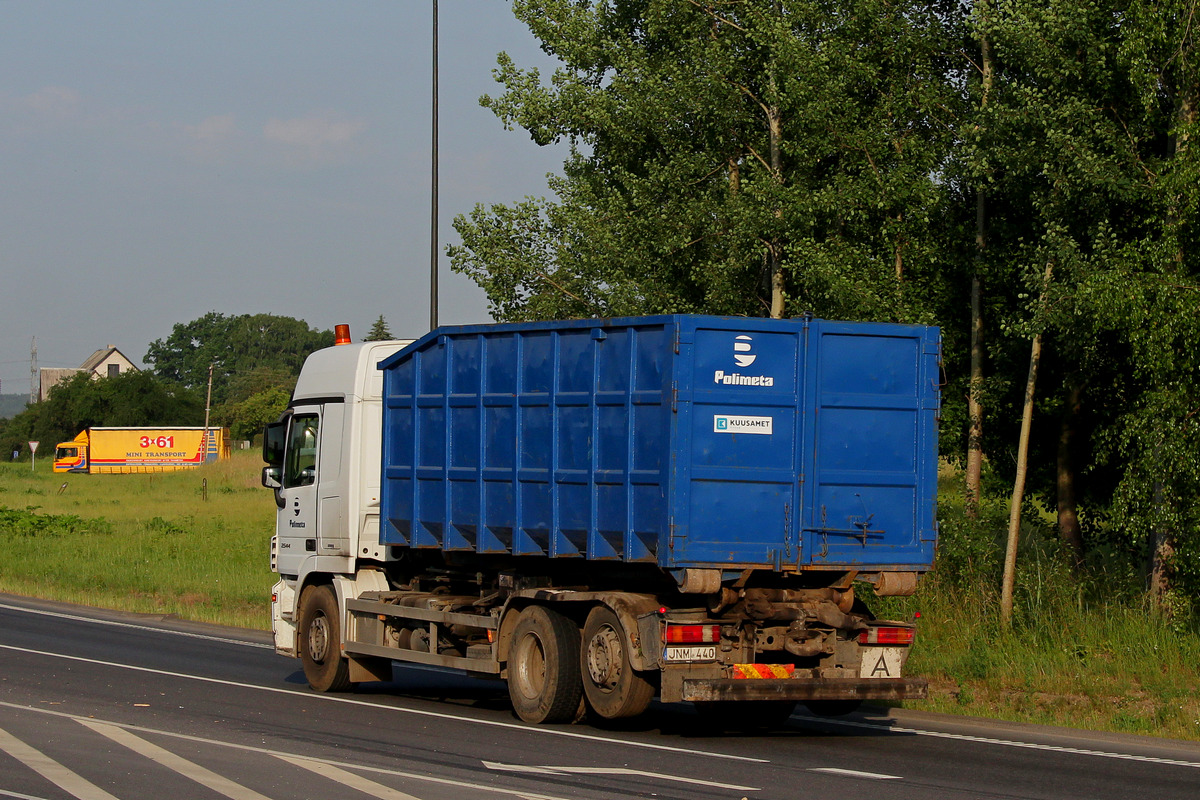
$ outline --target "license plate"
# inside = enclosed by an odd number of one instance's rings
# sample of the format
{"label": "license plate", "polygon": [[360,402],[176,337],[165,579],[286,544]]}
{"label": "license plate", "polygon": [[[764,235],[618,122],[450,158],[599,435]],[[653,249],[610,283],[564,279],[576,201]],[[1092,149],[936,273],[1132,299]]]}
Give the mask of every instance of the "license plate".
{"label": "license plate", "polygon": [[860,665],[860,678],[896,678],[901,677],[901,669],[906,648],[896,647],[868,647],[863,649]]}
{"label": "license plate", "polygon": [[665,662],[715,661],[717,657],[717,649],[715,645],[709,646],[686,646],[682,647],[668,646],[665,651]]}

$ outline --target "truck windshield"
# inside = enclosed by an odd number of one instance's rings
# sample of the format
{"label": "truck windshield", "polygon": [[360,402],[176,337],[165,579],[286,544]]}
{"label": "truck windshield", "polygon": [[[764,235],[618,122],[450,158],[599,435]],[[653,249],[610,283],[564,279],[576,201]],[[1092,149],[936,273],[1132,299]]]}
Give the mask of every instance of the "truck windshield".
{"label": "truck windshield", "polygon": [[319,421],[317,415],[298,415],[293,417],[285,457],[285,464],[283,486],[288,487],[308,486],[315,482],[317,453],[318,429]]}

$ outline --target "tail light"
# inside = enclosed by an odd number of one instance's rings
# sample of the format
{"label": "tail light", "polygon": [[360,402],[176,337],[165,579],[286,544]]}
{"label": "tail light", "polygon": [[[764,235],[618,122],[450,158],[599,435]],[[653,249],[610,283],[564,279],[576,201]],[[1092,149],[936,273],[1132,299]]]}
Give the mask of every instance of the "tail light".
{"label": "tail light", "polygon": [[665,642],[669,644],[714,643],[720,641],[720,629],[718,625],[668,625],[666,629]]}
{"label": "tail light", "polygon": [[859,644],[880,645],[892,645],[907,646],[913,643],[916,629],[908,627],[873,627],[860,633],[858,639]]}

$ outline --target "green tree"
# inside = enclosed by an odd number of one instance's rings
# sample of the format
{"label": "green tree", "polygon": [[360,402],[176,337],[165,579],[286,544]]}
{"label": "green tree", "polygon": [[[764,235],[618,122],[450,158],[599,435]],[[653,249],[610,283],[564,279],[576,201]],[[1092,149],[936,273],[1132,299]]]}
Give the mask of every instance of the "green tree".
{"label": "green tree", "polygon": [[117,376],[94,379],[88,373],[79,373],[53,387],[47,399],[32,405],[9,421],[0,432],[0,444],[9,454],[14,446],[35,439],[50,448],[57,442],[70,440],[83,429],[95,426],[187,426],[202,425],[204,420],[204,399],[199,393],[164,381],[147,372],[127,372]]}
{"label": "green tree", "polygon": [[364,341],[384,341],[394,339],[382,313],[373,324],[368,334],[364,337]]}
{"label": "green tree", "polygon": [[229,427],[233,438],[251,440],[260,433],[266,424],[275,420],[287,406],[298,377],[281,367],[258,367],[247,372],[235,375],[230,378],[225,399],[213,408],[211,418],[213,424]]}
{"label": "green tree", "polygon": [[1200,60],[1196,45],[1196,9],[1193,1],[1168,0],[1152,3],[1133,3],[1120,7],[1121,35],[1113,61],[1130,83],[1133,109],[1128,138],[1137,145],[1141,183],[1147,187],[1141,211],[1142,235],[1116,241],[1113,270],[1091,275],[1083,288],[1102,327],[1119,333],[1128,356],[1124,400],[1115,420],[1102,431],[1103,456],[1118,465],[1120,478],[1111,511],[1115,525],[1148,552],[1150,588],[1159,606],[1172,611],[1193,602],[1200,587],[1200,435],[1196,424],[1200,405],[1200,267],[1200,146]]}
{"label": "green tree", "polygon": [[[1198,315],[1195,238],[1197,168],[1191,141],[1196,127],[1196,70],[1189,3],[1134,4],[1099,0],[977,4],[971,22],[976,41],[989,44],[993,73],[989,96],[966,121],[948,185],[986,192],[986,247],[973,267],[987,290],[983,302],[990,378],[984,392],[991,422],[982,443],[989,453],[1013,452],[1031,340],[1043,344],[1030,455],[1031,488],[1058,512],[1063,542],[1082,562],[1090,545],[1080,518],[1092,520],[1092,542],[1143,548],[1150,556],[1156,596],[1169,604],[1171,575],[1199,575],[1200,538],[1196,534],[1200,511],[1194,501],[1200,478],[1192,453],[1200,441],[1193,429],[1200,361],[1191,357]],[[1002,454],[990,461],[1002,473],[1010,472],[1012,459]],[[963,375],[960,363],[950,363],[949,374]],[[973,89],[982,97],[984,80],[980,75]]]}
{"label": "green tree", "polygon": [[521,125],[539,145],[566,139],[572,149],[561,176],[550,179],[557,201],[527,199],[509,206],[479,207],[454,222],[464,244],[450,249],[453,268],[470,276],[487,292],[495,317],[506,320],[658,312],[699,312],[780,316],[816,309],[826,316],[927,320],[928,284],[937,281],[939,250],[930,217],[938,196],[938,176],[951,141],[951,110],[957,101],[944,48],[956,19],[949,4],[778,0],[715,2],[525,0],[513,4],[516,13],[562,64],[548,85],[535,70],[523,71],[502,53],[496,75],[505,92],[482,100],[508,125]]}
{"label": "green tree", "polygon": [[219,404],[231,396],[231,385],[235,379],[264,369],[275,370],[293,377],[298,375],[304,360],[311,351],[333,345],[333,332],[312,329],[303,320],[267,314],[231,316],[211,312],[192,322],[176,324],[168,338],[152,341],[144,359],[159,377],[189,388],[206,388],[211,364],[213,368],[213,404]]}
{"label": "green tree", "polygon": [[983,0],[969,4],[828,0],[517,0],[513,9],[562,66],[548,80],[500,55],[498,95],[482,99],[507,125],[523,127],[537,144],[566,140],[571,155],[549,185],[555,197],[477,208],[455,220],[463,245],[450,248],[452,266],[483,286],[498,320],[669,312],[789,315],[811,310],[826,317],[935,322],[943,327],[946,373],[943,443],[974,472],[1011,479],[1033,354],[1040,352],[1027,446],[1030,492],[1058,514],[1062,542],[1078,563],[1106,550],[1148,556],[1156,596],[1168,605],[1200,581],[1200,296],[1199,88],[1193,0]]}
{"label": "green tree", "polygon": [[222,407],[221,424],[229,426],[232,438],[237,439],[252,440],[261,433],[266,425],[278,419],[290,402],[291,394],[285,389],[277,386],[265,389],[237,402],[228,403]]}
{"label": "green tree", "polygon": [[[984,438],[976,427],[967,444],[994,453],[1013,451],[1032,338],[1045,345],[1037,387],[1039,400],[1033,461],[1035,484],[1054,502],[1056,477],[1064,479],[1062,499],[1071,495],[1075,471],[1066,457],[1073,447],[1059,447],[1065,432],[1056,422],[1061,412],[1068,442],[1080,426],[1071,416],[1080,408],[1093,372],[1107,368],[1097,354],[1113,352],[1076,301],[1075,287],[1087,272],[1109,268],[1112,241],[1136,237],[1146,188],[1135,156],[1130,158],[1130,97],[1127,80],[1112,68],[1120,31],[1112,6],[1076,0],[1045,2],[978,3],[970,20],[981,68],[971,86],[973,112],[962,124],[964,146],[956,154],[951,185],[968,187],[956,205],[964,215],[963,229],[975,222],[977,247],[966,279],[982,285],[987,293],[970,304],[982,312],[972,329],[982,332],[992,377],[984,382],[979,360],[972,364],[971,394],[986,401],[994,423]],[[1077,552],[1081,544],[1077,526],[1066,525],[1063,538]],[[1044,296],[1052,314],[1034,312]],[[1074,514],[1069,501],[1060,507],[1065,520]],[[965,377],[967,370],[954,363],[950,374]],[[1048,267],[1053,282],[1042,291]],[[966,315],[960,310],[954,316],[966,324]],[[958,308],[967,309],[965,293]]]}

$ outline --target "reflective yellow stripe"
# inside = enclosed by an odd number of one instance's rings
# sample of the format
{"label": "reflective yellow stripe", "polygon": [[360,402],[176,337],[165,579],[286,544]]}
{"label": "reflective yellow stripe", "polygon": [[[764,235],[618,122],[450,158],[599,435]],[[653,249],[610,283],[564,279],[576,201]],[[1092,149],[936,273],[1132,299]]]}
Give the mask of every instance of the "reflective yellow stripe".
{"label": "reflective yellow stripe", "polygon": [[781,678],[793,678],[795,666],[788,663],[784,665],[762,664],[736,664],[731,667],[730,677],[734,679],[758,679]]}

